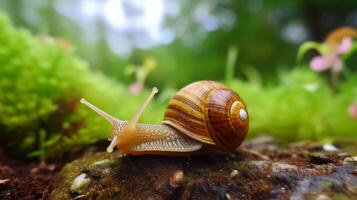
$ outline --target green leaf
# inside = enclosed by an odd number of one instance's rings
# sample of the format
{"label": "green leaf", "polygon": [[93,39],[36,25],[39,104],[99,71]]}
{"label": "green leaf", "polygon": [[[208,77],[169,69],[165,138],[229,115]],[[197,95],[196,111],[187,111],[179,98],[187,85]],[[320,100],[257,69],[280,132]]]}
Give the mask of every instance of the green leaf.
{"label": "green leaf", "polygon": [[49,147],[54,145],[61,139],[61,135],[57,134],[59,135],[55,135],[48,140],[44,142],[44,147]]}
{"label": "green leaf", "polygon": [[310,41],[306,42],[305,42],[299,47],[297,57],[297,62],[301,61],[305,53],[309,50],[314,49],[320,52],[321,53],[323,46],[322,48],[322,44],[316,42]]}
{"label": "green leaf", "polygon": [[25,137],[25,138],[22,143],[22,147],[24,148],[28,148],[32,147],[35,142],[35,137],[34,139],[33,135],[32,135]]}
{"label": "green leaf", "polygon": [[27,156],[30,157],[41,157],[43,155],[43,151],[39,150],[38,151],[34,151],[28,154]]}

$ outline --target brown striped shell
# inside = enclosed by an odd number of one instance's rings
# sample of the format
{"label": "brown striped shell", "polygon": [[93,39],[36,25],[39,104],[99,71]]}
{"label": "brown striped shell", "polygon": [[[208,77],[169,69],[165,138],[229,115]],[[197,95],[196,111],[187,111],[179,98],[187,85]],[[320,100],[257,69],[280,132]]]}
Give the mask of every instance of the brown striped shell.
{"label": "brown striped shell", "polygon": [[235,149],[241,144],[245,137],[248,130],[249,119],[245,104],[238,94],[220,83],[212,81],[199,81],[188,85],[183,88],[171,99],[165,112],[164,119],[162,123],[170,126],[176,129],[192,138],[207,144],[216,145],[222,149]]}

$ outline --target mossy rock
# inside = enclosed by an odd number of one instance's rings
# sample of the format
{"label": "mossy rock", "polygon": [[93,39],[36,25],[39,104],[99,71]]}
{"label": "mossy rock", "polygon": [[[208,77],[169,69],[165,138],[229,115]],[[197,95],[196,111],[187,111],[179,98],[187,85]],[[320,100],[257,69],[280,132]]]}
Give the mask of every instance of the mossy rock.
{"label": "mossy rock", "polygon": [[[147,155],[143,156],[121,156],[120,152],[110,154],[102,153],[90,155],[66,165],[62,171],[56,187],[52,193],[51,199],[176,199],[293,199],[316,198],[320,195],[330,198],[337,198],[352,199],[357,198],[357,176],[351,172],[357,168],[357,163],[343,163],[343,159],[334,154],[325,153],[332,161],[327,164],[312,164],[308,155],[302,153],[297,155],[298,159],[292,159],[288,156],[284,158],[285,153],[278,153],[276,158],[269,160],[261,160],[250,156],[239,154],[202,155],[189,157],[172,157]],[[297,153],[290,152],[292,156]]]}

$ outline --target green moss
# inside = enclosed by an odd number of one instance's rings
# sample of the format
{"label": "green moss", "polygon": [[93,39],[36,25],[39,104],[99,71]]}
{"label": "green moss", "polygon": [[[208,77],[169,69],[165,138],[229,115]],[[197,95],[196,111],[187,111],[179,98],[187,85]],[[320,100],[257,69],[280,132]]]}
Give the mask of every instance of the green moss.
{"label": "green moss", "polygon": [[[122,199],[133,199],[131,196],[126,194],[122,191],[121,186],[116,179],[111,176],[113,175],[103,174],[104,173],[109,173],[115,175],[115,170],[121,166],[121,161],[118,157],[122,156],[118,153],[109,154],[107,153],[98,153],[75,161],[71,163],[66,165],[62,170],[59,179],[58,184],[56,184],[56,187],[51,194],[51,199],[57,199],[61,200],[68,199],[72,199],[78,196],[82,195],[86,198],[107,199],[112,199],[118,197]],[[78,193],[69,191],[76,177],[84,173],[90,179],[89,186],[82,192],[78,190]],[[95,179],[100,179],[102,185],[96,185]],[[107,172],[106,170],[111,170]]]}
{"label": "green moss", "polygon": [[[90,71],[87,63],[76,56],[73,47],[62,38],[52,38],[48,36],[35,37],[25,30],[14,29],[5,17],[0,16],[0,128],[0,137],[12,152],[22,155],[38,156],[43,158],[56,156],[75,148],[79,148],[106,138],[110,129],[110,124],[86,107],[79,104],[79,99],[83,97],[104,110],[119,118],[124,119],[130,118],[149,93],[145,91],[138,96],[132,96],[127,92],[127,88],[113,80],[109,79],[101,74]],[[157,122],[161,120],[164,107],[152,104],[147,111],[150,115],[144,114],[142,120],[149,122]]]}
{"label": "green moss", "polygon": [[242,171],[249,171],[254,167],[252,163],[244,162],[235,162],[230,164],[233,164],[231,168],[234,169],[236,169],[241,172]]}

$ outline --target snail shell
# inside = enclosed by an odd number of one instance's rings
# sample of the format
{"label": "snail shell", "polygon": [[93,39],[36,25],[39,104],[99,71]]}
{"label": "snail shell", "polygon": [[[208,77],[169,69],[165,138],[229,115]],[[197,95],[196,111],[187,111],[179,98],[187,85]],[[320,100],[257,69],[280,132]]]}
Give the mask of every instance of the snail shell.
{"label": "snail shell", "polygon": [[242,143],[247,133],[249,124],[249,117],[244,103],[238,94],[220,83],[212,81],[199,81],[188,85],[183,88],[170,100],[164,116],[162,124],[170,126],[176,129],[190,137],[203,143],[214,145],[222,149],[235,149]]}

